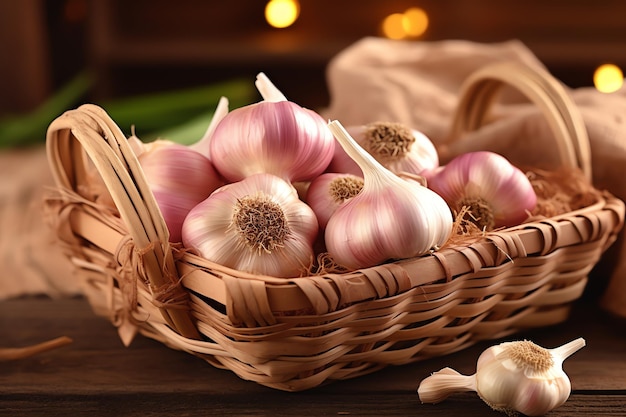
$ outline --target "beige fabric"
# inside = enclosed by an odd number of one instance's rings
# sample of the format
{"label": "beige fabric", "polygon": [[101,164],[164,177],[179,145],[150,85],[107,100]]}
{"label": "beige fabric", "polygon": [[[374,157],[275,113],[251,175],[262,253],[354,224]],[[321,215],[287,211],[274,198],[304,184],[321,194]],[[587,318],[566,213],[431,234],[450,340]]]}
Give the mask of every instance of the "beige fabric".
{"label": "beige fabric", "polygon": [[63,254],[51,230],[47,227],[42,214],[42,207],[44,187],[52,184],[44,147],[36,147],[31,149],[21,150],[3,150],[0,154],[0,300],[24,295],[43,294],[55,297],[79,294],[79,282],[72,274],[72,269],[67,259]]}
{"label": "beige fabric", "polygon": [[[505,60],[521,61],[532,67],[546,68],[523,44],[515,40],[493,44],[483,44],[453,40],[433,42],[392,41],[379,38],[364,38],[336,56],[328,66],[327,77],[331,100],[323,115],[330,119],[338,119],[346,126],[381,120],[402,122],[422,131],[439,147],[446,141],[461,84],[472,72],[488,64]],[[451,144],[449,156],[472,150],[490,150],[501,153],[519,165],[552,167],[559,163],[551,133],[540,111],[514,92],[505,91],[501,103],[494,110],[491,123]],[[591,145],[594,183],[597,188],[606,189],[621,199],[626,201],[626,88],[611,94],[604,94],[590,88],[568,89],[581,112],[587,128]],[[626,248],[623,231],[618,241],[610,253],[613,258],[603,260],[601,265],[611,274],[603,305],[612,312],[626,316]]]}

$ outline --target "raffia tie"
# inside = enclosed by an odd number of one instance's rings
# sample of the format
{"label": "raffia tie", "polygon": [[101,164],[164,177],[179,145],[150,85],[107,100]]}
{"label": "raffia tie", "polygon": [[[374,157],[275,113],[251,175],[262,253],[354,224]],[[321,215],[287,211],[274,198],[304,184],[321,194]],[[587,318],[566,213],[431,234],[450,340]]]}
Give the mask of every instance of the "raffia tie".
{"label": "raffia tie", "polygon": [[114,266],[118,280],[118,285],[123,296],[124,301],[123,306],[124,316],[132,317],[132,312],[137,309],[138,301],[138,291],[139,277],[143,284],[147,285],[147,280],[144,265],[141,259],[140,252],[146,253],[147,249],[143,251],[137,251],[132,239],[129,235],[119,242],[114,256],[115,262]]}
{"label": "raffia tie", "polygon": [[[178,270],[169,271],[166,262],[163,262],[163,267],[162,274],[169,278],[170,283],[162,286],[157,289],[153,289],[153,304],[160,308],[189,310],[189,295],[186,289],[182,286],[183,276],[178,276]],[[172,244],[167,241],[164,245],[165,253],[171,252],[174,259],[174,264],[183,257],[187,250],[180,244]]]}
{"label": "raffia tie", "polygon": [[[178,278],[177,271],[168,271],[167,262],[163,262],[162,276],[168,277],[168,283],[157,288],[151,286],[145,269],[144,256],[154,251],[155,241],[143,248],[137,248],[130,236],[126,236],[119,244],[115,254],[116,266],[116,272],[119,278],[119,286],[125,298],[125,308],[130,312],[136,310],[138,301],[138,284],[151,289],[152,297],[152,302],[157,308],[178,309],[188,309],[188,294],[181,284],[182,278]],[[166,242],[164,250],[166,254],[171,250],[175,260],[183,256],[184,252]]]}
{"label": "raffia tie", "polygon": [[48,189],[44,195],[42,205],[42,213],[45,222],[55,233],[58,237],[60,243],[70,248],[80,246],[80,242],[72,232],[70,219],[73,210],[84,204],[88,205],[92,203],[74,194],[63,188],[55,188],[53,189]]}

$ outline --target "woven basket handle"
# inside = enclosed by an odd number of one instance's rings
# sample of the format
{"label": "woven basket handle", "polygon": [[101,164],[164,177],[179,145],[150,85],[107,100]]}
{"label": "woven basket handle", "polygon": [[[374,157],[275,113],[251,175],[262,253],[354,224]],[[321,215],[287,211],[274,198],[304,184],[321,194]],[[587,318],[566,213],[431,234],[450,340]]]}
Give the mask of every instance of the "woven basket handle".
{"label": "woven basket handle", "polygon": [[465,132],[476,130],[489,122],[489,111],[493,105],[501,88],[507,84],[518,90],[540,108],[547,120],[557,143],[561,162],[566,167],[579,167],[590,182],[592,177],[590,144],[584,122],[578,109],[560,82],[544,70],[534,69],[520,63],[507,61],[485,66],[469,76],[461,88],[459,104],[453,120],[448,142],[459,140]]}
{"label": "woven basket handle", "polygon": [[[89,104],[66,112],[51,123],[48,129],[46,142],[48,157],[53,177],[58,186],[75,191],[85,175],[84,153],[88,156],[101,176],[126,226],[136,248],[140,251],[145,275],[153,295],[178,283],[178,275],[169,241],[169,233],[153,195],[150,190],[138,161],[124,134],[102,108]],[[160,307],[164,318],[171,327],[183,336],[194,338],[200,338],[188,311],[178,308],[170,308]]]}

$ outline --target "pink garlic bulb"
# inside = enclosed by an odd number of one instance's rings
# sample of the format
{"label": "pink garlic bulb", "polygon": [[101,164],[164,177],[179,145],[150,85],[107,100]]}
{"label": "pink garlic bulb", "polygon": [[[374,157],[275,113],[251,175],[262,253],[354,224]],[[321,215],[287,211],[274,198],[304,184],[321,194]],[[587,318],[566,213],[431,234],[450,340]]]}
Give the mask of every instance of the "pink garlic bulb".
{"label": "pink garlic bulb", "polygon": [[445,201],[436,193],[413,180],[404,180],[381,165],[354,140],[338,121],[330,121],[329,127],[340,144],[350,156],[359,164],[364,174],[364,184],[360,193],[337,208],[328,221],[325,232],[325,241],[328,252],[339,265],[354,269],[371,267],[392,259],[401,259],[423,255],[439,248],[447,241],[451,233],[453,222],[451,213]]}
{"label": "pink garlic bulb", "polygon": [[306,201],[316,214],[320,227],[324,230],[330,218],[337,208],[359,193],[363,187],[364,182],[362,178],[350,174],[330,173],[325,173],[314,179],[309,185],[306,196]]}
{"label": "pink garlic bulb", "polygon": [[317,113],[287,100],[261,72],[257,79],[257,87],[265,99],[260,102],[232,110],[222,118],[213,131],[210,143],[210,157],[218,171],[229,181],[236,182],[256,173],[269,173],[280,177],[291,182],[308,181],[321,174],[327,167],[334,153],[335,141],[326,125],[326,121]]}
{"label": "pink garlic bulb", "polygon": [[188,147],[172,142],[159,140],[146,145],[143,151],[139,152],[138,159],[150,188],[155,198],[170,234],[170,242],[182,242],[181,230],[183,222],[189,211],[196,205],[205,199],[215,190],[223,184],[223,180],[216,171],[208,158]]}
{"label": "pink garlic bulb", "polygon": [[508,227],[520,224],[527,218],[536,205],[537,198],[531,183],[525,174],[501,155],[487,151],[480,151],[463,154],[455,158],[446,165],[427,176],[428,187],[443,197],[454,212],[460,212],[463,207],[468,207],[470,216],[479,227],[487,231],[502,227]]}

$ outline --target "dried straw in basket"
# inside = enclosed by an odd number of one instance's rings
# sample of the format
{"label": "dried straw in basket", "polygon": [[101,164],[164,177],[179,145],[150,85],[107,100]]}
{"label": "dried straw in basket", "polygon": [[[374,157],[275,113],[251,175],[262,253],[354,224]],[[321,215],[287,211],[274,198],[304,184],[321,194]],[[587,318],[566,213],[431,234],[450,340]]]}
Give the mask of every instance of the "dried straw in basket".
{"label": "dried straw in basket", "polygon": [[[458,241],[433,254],[349,272],[323,272],[313,276],[289,279],[243,273],[204,260],[168,242],[168,232],[141,170],[121,131],[101,108],[89,104],[63,114],[49,126],[47,145],[49,159],[59,191],[47,201],[51,220],[96,313],[110,318],[127,344],[138,331],[169,346],[198,356],[217,367],[228,369],[245,379],[286,391],[305,390],[329,381],[356,377],[390,365],[399,365],[460,350],[481,340],[498,338],[532,327],[551,325],[566,320],[571,303],[583,293],[589,273],[624,224],[624,203],[594,189],[592,203],[560,214],[534,218],[525,224]],[[470,78],[461,94],[460,106],[452,127],[451,141],[461,137],[463,131],[481,126],[500,86],[508,84],[519,89],[542,108],[553,129],[565,170],[580,169],[589,185],[590,165],[588,141],[580,117],[558,83],[548,75],[506,63],[484,68]],[[118,210],[106,210],[84,191],[92,189],[90,163],[96,168]]]}

